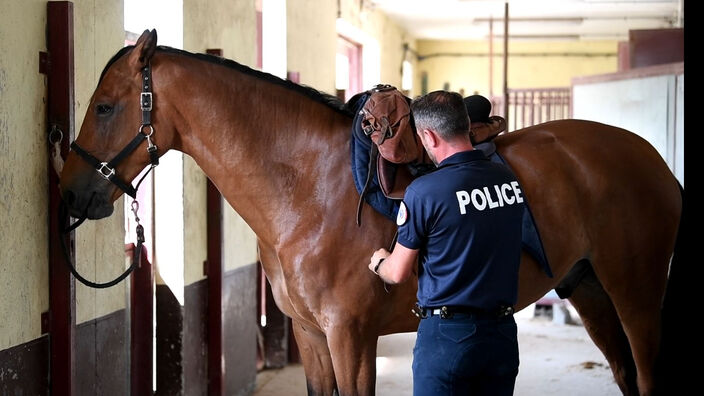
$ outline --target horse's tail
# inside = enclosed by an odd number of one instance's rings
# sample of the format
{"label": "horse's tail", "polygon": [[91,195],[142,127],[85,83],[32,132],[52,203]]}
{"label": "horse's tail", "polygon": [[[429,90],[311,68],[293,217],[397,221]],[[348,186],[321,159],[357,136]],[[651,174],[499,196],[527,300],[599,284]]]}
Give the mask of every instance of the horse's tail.
{"label": "horse's tail", "polygon": [[[686,223],[687,222],[685,193],[683,187],[678,183],[682,199],[682,208],[673,255],[671,260],[668,279],[661,314],[661,337],[660,348],[656,365],[656,386],[659,394],[669,393],[676,389],[688,389],[687,384],[694,385],[694,376],[687,376],[687,359],[682,359],[692,347],[692,342],[698,338],[693,330],[697,328],[691,320],[698,309],[692,310],[694,302],[686,296],[690,290],[686,282],[695,280],[694,265],[684,263],[686,255],[684,251]],[[691,337],[685,335],[691,332]]]}

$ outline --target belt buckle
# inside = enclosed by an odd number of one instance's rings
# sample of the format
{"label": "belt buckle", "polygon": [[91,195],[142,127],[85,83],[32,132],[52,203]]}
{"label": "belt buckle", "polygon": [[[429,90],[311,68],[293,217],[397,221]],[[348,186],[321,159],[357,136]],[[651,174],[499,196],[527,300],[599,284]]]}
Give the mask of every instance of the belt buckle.
{"label": "belt buckle", "polygon": [[414,307],[410,311],[417,317],[421,319],[424,319],[428,317],[427,311],[423,308],[417,303],[416,303]]}
{"label": "belt buckle", "polygon": [[440,314],[441,319],[449,319],[453,317],[455,315],[449,311],[447,306],[442,306],[440,310],[441,311]]}
{"label": "belt buckle", "polygon": [[514,308],[511,306],[504,306],[506,307],[501,307],[499,311],[499,317],[505,317],[513,314],[514,312]]}

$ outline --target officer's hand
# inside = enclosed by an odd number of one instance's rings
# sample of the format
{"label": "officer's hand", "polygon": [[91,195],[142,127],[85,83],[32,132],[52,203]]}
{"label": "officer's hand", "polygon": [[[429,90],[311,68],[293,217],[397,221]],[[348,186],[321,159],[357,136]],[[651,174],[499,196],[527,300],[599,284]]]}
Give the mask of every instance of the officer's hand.
{"label": "officer's hand", "polygon": [[390,255],[389,251],[383,248],[381,248],[374,252],[374,253],[371,258],[368,267],[373,273],[375,267],[381,259],[384,259]]}

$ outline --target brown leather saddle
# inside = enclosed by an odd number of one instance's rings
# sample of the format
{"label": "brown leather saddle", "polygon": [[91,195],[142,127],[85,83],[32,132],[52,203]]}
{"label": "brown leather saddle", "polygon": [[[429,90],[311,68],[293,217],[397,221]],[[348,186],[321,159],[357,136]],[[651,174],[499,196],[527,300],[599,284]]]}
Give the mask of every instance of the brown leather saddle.
{"label": "brown leather saddle", "polygon": [[[425,170],[434,167],[415,130],[410,107],[411,99],[406,97],[394,87],[389,85],[378,85],[368,92],[370,95],[363,107],[362,130],[373,141],[368,178],[373,176],[373,170],[376,170],[382,192],[388,198],[398,200],[402,199],[408,185]],[[472,145],[491,140],[506,129],[506,122],[502,117],[496,116],[488,117],[488,114],[477,119],[485,119],[489,122],[475,122],[471,124],[470,137]],[[469,107],[470,120],[473,110]],[[360,205],[364,194],[363,190]]]}

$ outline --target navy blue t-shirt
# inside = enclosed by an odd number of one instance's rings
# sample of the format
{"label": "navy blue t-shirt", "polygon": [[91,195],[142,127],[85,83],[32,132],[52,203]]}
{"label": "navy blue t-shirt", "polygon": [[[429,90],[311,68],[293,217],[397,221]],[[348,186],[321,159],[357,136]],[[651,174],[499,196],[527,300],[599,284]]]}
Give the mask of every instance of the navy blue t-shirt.
{"label": "navy blue t-shirt", "polygon": [[408,248],[420,250],[418,301],[423,307],[459,306],[493,310],[502,305],[515,305],[517,298],[518,270],[520,260],[522,219],[524,208],[524,196],[515,176],[507,166],[491,162],[479,149],[454,154],[440,163],[437,170],[413,181],[407,189],[397,218],[398,230],[398,243]]}

